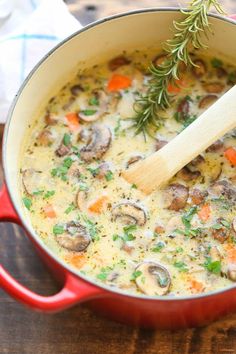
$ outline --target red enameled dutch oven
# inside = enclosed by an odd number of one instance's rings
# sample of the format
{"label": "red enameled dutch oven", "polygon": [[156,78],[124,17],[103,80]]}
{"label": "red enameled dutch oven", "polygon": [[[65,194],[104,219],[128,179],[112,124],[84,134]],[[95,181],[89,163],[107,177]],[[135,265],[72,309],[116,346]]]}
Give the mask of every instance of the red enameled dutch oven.
{"label": "red enameled dutch oven", "polygon": [[[74,34],[59,45],[46,56],[29,75],[20,89],[11,107],[4,135],[3,155],[5,178],[5,182],[0,193],[0,221],[12,221],[22,226],[43,260],[55,276],[63,285],[62,290],[54,296],[41,296],[20,285],[1,265],[0,270],[0,286],[13,297],[31,308],[47,312],[54,312],[63,310],[71,306],[85,301],[98,312],[116,320],[126,323],[150,327],[165,328],[179,328],[203,325],[224,315],[236,310],[236,287],[232,286],[215,292],[189,297],[159,297],[135,296],[124,293],[93,282],[82,275],[78,275],[66,264],[60,260],[46,247],[35,233],[29,221],[22,210],[21,198],[19,188],[18,163],[22,140],[29,123],[36,114],[78,68],[78,63],[81,68],[89,67],[121,53],[124,50],[140,49],[150,47],[163,41],[171,36],[172,22],[182,16],[178,9],[147,9],[119,15],[100,21],[86,27]],[[215,49],[236,60],[236,16],[229,18],[224,18],[212,15],[210,19],[214,34],[209,36],[209,50]]]}

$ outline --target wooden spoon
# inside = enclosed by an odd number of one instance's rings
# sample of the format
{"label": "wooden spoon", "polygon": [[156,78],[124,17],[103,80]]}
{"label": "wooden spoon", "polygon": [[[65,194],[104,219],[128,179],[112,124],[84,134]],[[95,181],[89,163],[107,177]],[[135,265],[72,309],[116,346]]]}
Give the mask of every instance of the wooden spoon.
{"label": "wooden spoon", "polygon": [[128,182],[136,185],[138,189],[148,194],[166,182],[178,172],[182,168],[217,140],[230,130],[236,126],[236,85],[235,85],[188,127],[184,130],[160,150],[149,156],[145,159],[138,162],[128,169],[122,172],[122,175]]}

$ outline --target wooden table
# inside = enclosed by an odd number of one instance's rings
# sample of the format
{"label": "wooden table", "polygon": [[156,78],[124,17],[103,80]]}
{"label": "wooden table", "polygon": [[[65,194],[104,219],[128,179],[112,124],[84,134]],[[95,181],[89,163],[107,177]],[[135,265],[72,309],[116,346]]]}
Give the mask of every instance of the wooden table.
{"label": "wooden table", "polygon": [[[177,354],[181,353],[202,354],[227,354],[236,353],[236,314],[214,323],[204,328],[172,331],[145,330],[137,328],[133,328],[109,321],[98,316],[84,306],[77,306],[57,315],[46,315],[33,312],[25,308],[0,290],[0,354],[6,353],[13,354],[106,354],[114,353],[141,354]],[[57,290],[57,286],[35,253],[30,243],[25,237],[23,233],[17,226],[3,223],[0,227],[1,238],[0,257],[2,263],[23,284],[42,294],[51,294]],[[70,11],[84,24],[108,15],[140,7],[161,6],[177,6],[179,1],[171,0],[67,0]],[[221,0],[228,13],[236,13],[236,0]],[[0,126],[0,137],[2,137],[3,127]]]}

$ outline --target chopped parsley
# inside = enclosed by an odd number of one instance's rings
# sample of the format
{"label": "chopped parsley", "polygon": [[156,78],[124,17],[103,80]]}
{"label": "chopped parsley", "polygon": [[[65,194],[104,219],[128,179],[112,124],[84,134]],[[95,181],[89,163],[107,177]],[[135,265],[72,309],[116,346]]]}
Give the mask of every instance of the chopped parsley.
{"label": "chopped parsley", "polygon": [[61,225],[57,224],[53,226],[53,233],[56,235],[63,234],[64,232],[64,227]]}
{"label": "chopped parsley", "polygon": [[69,146],[71,143],[71,135],[67,133],[65,133],[63,139],[63,143],[65,146]]}
{"label": "chopped parsley", "polygon": [[177,260],[174,264],[174,268],[175,266],[179,271],[180,272],[188,272],[188,270],[187,266],[184,262],[178,261]]}
{"label": "chopped parsley", "polygon": [[98,106],[99,105],[99,101],[96,97],[92,97],[89,101],[89,105],[94,106]]}
{"label": "chopped parsley", "polygon": [[98,175],[100,171],[100,169],[98,166],[97,168],[87,167],[87,169],[92,175],[94,177]]}
{"label": "chopped parsley", "polygon": [[136,225],[128,225],[123,228],[124,233],[123,235],[113,234],[112,238],[114,242],[115,241],[118,239],[120,239],[125,243],[129,241],[132,241],[137,238],[134,236],[132,232],[135,231],[136,231],[137,227]]}
{"label": "chopped parsley", "polygon": [[98,110],[91,109],[88,109],[80,111],[86,116],[90,116],[94,115],[97,111]]}
{"label": "chopped parsley", "polygon": [[138,270],[137,270],[133,272],[130,279],[131,281],[135,281],[136,279],[142,275],[142,272]]}
{"label": "chopped parsley", "polygon": [[74,203],[71,203],[65,211],[65,214],[68,214],[72,211],[76,209],[76,207]]}
{"label": "chopped parsley", "polygon": [[204,266],[208,271],[213,273],[215,274],[219,274],[221,271],[221,262],[219,261],[212,261],[211,257],[207,257],[206,262],[205,260]]}
{"label": "chopped parsley", "polygon": [[79,185],[79,190],[82,191],[87,191],[88,189],[88,187],[86,183],[85,182],[81,182]]}
{"label": "chopped parsley", "polygon": [[73,163],[73,162],[72,158],[68,157],[64,159],[62,165],[58,167],[51,170],[51,175],[54,177],[58,177],[62,179],[60,180],[67,181],[67,173],[69,169]]}
{"label": "chopped parsley", "polygon": [[31,209],[32,204],[32,200],[30,198],[24,197],[22,200],[25,207],[29,210]]}
{"label": "chopped parsley", "polygon": [[100,238],[98,234],[98,229],[96,224],[90,219],[85,215],[82,215],[83,221],[84,221],[91,237],[93,241],[98,241]]}
{"label": "chopped parsley", "polygon": [[53,190],[49,191],[51,190],[48,191],[44,194],[43,199],[48,199],[49,198],[55,194],[55,190]]}
{"label": "chopped parsley", "polygon": [[101,268],[101,270],[99,274],[97,274],[97,279],[104,281],[105,281],[110,273],[113,269],[113,267],[108,266],[106,267]]}
{"label": "chopped parsley", "polygon": [[111,181],[113,179],[113,175],[112,171],[109,170],[106,174],[105,177],[106,181]]}
{"label": "chopped parsley", "polygon": [[34,191],[33,194],[34,195],[36,196],[41,195],[44,193],[44,190],[36,190],[38,191]]}
{"label": "chopped parsley", "polygon": [[191,207],[182,217],[182,221],[184,225],[186,228],[190,228],[191,226],[191,222],[193,217],[196,213],[197,211],[197,207],[195,206],[193,207]]}
{"label": "chopped parsley", "polygon": [[132,184],[131,187],[131,189],[137,189],[137,185],[136,184]]}
{"label": "chopped parsley", "polygon": [[159,252],[165,247],[165,243],[161,241],[157,243],[154,247],[154,248],[151,249],[152,252]]}
{"label": "chopped parsley", "polygon": [[189,116],[184,120],[183,125],[184,130],[186,128],[195,121],[197,117],[196,115],[191,115],[193,116]]}

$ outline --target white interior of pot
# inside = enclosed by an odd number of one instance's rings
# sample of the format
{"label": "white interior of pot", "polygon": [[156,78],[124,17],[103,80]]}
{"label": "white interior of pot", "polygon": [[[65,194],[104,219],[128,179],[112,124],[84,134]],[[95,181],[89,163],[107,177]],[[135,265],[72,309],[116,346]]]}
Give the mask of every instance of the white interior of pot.
{"label": "white interior of pot", "polygon": [[[18,178],[18,167],[19,153],[24,135],[28,125],[31,120],[43,105],[57,92],[58,88],[71,78],[71,73],[80,66],[81,68],[90,66],[96,64],[125,50],[139,49],[146,46],[152,46],[160,43],[171,36],[172,21],[182,15],[178,12],[174,11],[150,11],[148,12],[138,13],[113,19],[99,24],[84,31],[73,37],[58,48],[45,59],[41,64],[30,76],[26,81],[12,109],[10,120],[8,127],[8,132],[5,136],[5,158],[4,162],[6,178],[10,191],[11,197],[16,207],[21,205],[21,199],[19,191]],[[213,48],[232,58],[236,58],[236,25],[213,17],[211,20],[213,26],[214,36],[210,35],[209,38],[210,49]]]}

